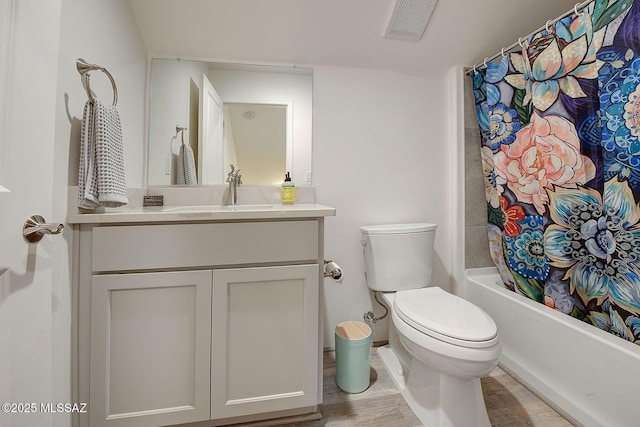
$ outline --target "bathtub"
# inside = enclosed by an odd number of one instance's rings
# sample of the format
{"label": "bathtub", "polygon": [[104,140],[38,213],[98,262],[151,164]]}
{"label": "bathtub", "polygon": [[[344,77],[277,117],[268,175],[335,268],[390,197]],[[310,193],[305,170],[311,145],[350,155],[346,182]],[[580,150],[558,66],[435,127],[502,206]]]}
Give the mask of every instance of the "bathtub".
{"label": "bathtub", "polygon": [[488,313],[496,322],[503,346],[500,364],[503,368],[529,387],[544,400],[573,422],[587,426],[625,427],[640,426],[640,347],[585,323],[521,296],[502,287],[496,268],[466,269],[465,286],[465,297]]}

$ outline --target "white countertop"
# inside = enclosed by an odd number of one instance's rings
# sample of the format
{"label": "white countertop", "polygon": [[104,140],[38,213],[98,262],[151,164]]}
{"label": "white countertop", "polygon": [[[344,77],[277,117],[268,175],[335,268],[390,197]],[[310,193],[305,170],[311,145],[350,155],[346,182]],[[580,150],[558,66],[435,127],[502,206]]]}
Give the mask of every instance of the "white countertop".
{"label": "white countertop", "polygon": [[68,224],[122,223],[180,222],[189,221],[219,221],[242,220],[287,219],[315,218],[335,215],[335,208],[313,203],[297,203],[292,205],[273,204],[245,205],[240,205],[236,207],[213,205],[189,206],[139,207],[113,209],[98,213],[77,213],[66,216]]}

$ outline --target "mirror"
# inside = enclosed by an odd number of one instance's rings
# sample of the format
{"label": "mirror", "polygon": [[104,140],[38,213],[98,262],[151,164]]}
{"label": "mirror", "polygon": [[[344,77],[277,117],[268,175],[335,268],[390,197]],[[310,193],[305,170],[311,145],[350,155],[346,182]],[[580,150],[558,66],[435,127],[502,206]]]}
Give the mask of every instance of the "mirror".
{"label": "mirror", "polygon": [[[159,59],[153,58],[150,69],[147,168],[147,186],[185,185],[225,185],[230,163],[241,171],[243,185],[281,185],[287,171],[291,172],[292,180],[298,185],[311,185],[312,105],[312,70],[296,67],[233,64],[173,59]],[[190,168],[195,169],[195,178],[182,178]]]}

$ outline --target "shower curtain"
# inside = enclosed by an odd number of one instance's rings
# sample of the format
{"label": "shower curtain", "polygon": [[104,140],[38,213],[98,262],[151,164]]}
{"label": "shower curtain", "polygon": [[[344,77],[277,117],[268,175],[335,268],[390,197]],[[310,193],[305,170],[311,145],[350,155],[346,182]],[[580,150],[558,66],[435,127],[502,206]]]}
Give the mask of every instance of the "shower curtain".
{"label": "shower curtain", "polygon": [[632,342],[640,344],[640,163],[640,2],[595,0],[587,9],[559,21],[521,42],[522,49],[505,55],[485,68],[470,70],[482,143],[481,150],[488,211],[488,225],[491,255],[507,287],[530,298]]}

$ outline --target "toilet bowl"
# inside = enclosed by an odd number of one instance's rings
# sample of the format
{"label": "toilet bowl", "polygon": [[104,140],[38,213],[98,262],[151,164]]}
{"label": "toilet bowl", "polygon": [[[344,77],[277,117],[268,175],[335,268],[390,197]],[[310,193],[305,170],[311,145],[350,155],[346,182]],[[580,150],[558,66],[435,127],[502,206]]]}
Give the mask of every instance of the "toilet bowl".
{"label": "toilet bowl", "polygon": [[[400,291],[395,295],[385,295],[385,300],[391,303],[392,323],[398,339],[379,351],[383,364],[409,404],[423,424],[427,426],[490,426],[479,378],[488,374],[496,367],[501,348],[495,324],[484,312],[467,301],[434,287],[411,291]],[[473,332],[464,336],[464,329],[455,323],[461,319],[431,317],[428,310],[413,319],[399,309],[398,304],[408,292],[414,302],[420,301],[423,296],[434,302],[444,299],[439,309],[446,310],[456,305],[470,309],[466,313],[468,321],[479,320],[481,325],[486,319],[486,328],[472,327]],[[454,319],[456,337],[444,333],[452,324],[445,321]],[[399,360],[403,351],[408,354],[404,368]],[[427,329],[423,324],[428,322],[433,329]]]}
{"label": "toilet bowl", "polygon": [[496,325],[489,315],[473,304],[436,286],[431,283],[431,262],[436,225],[420,223],[361,227],[365,249],[365,262],[367,283],[373,292],[380,292],[391,314],[388,345],[378,349],[378,355],[403,397],[425,426],[455,427],[490,426],[482,393],[480,378],[488,374],[496,367],[502,349]]}

